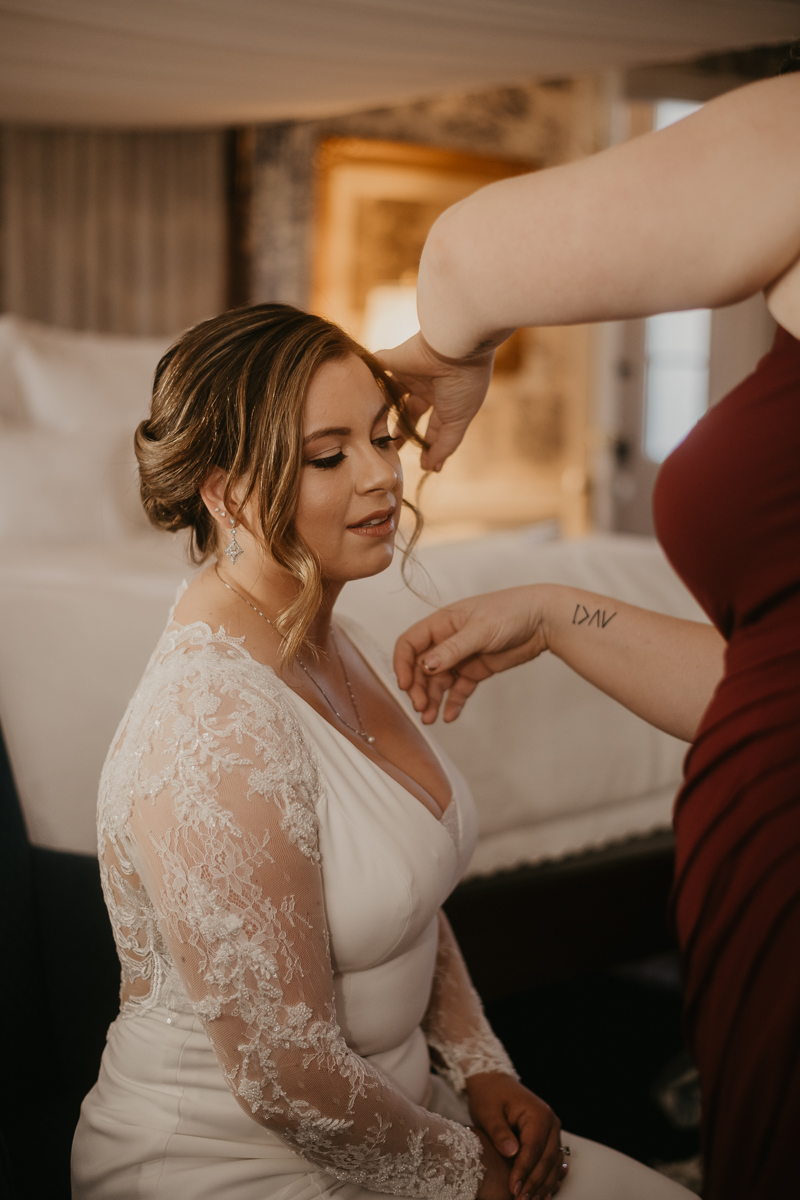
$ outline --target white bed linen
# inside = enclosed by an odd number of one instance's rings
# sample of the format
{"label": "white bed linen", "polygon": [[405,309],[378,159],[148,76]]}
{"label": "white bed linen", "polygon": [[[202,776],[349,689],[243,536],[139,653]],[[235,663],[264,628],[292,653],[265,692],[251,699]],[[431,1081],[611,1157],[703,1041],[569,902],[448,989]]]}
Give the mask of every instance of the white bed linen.
{"label": "white bed linen", "polygon": [[[192,573],[183,556],[181,539],[155,533],[123,542],[48,547],[6,542],[0,548],[0,717],[33,842],[54,848],[94,854],[97,781],[110,740],[158,637],[179,582]],[[548,656],[482,685],[456,724],[435,727],[436,737],[468,778],[479,807],[480,837],[468,874],[482,874],[570,854],[667,827],[686,746],[641,722]],[[651,540],[614,535],[544,543],[524,532],[425,548],[418,555],[429,576],[417,575],[416,584],[444,602],[464,595],[520,583],[549,580],[577,585],[679,616],[701,619],[700,611]],[[357,620],[390,652],[397,634],[427,610],[426,604],[403,587],[397,563],[383,575],[345,588],[338,610]],[[119,639],[120,622],[129,632]]]}

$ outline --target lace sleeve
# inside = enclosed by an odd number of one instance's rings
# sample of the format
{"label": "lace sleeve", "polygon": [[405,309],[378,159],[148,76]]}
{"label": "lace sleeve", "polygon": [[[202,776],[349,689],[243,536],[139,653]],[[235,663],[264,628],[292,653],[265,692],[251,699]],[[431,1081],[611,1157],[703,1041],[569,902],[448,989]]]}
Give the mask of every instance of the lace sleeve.
{"label": "lace sleeve", "polygon": [[150,705],[148,718],[138,737],[135,797],[128,824],[131,857],[155,907],[162,932],[196,1013],[202,1019],[232,1093],[251,1118],[283,1136],[307,1160],[336,1177],[381,1192],[446,1200],[473,1200],[482,1175],[480,1143],[471,1131],[409,1102],[382,1074],[348,1047],[337,1023],[317,836],[315,802],[322,784],[299,724],[279,689],[253,679],[234,652],[206,647],[193,665],[172,674]]}
{"label": "lace sleeve", "polygon": [[429,1045],[435,1053],[434,1061],[437,1071],[450,1082],[457,1092],[463,1092],[467,1078],[475,1074],[497,1072],[519,1078],[504,1047],[492,1030],[484,1014],[480,999],[471,982],[467,968],[446,915],[439,911],[439,943],[436,968],[430,1003],[422,1026]]}

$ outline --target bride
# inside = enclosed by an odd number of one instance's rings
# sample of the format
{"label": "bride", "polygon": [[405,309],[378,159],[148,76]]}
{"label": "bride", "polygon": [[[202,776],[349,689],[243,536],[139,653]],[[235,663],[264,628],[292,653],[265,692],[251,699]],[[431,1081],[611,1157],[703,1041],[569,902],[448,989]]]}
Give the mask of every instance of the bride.
{"label": "bride", "polygon": [[422,731],[380,656],[359,628],[332,615],[343,584],[381,572],[392,559],[403,488],[397,445],[410,431],[397,387],[376,360],[334,325],[286,306],[267,304],[232,311],[186,332],[158,365],[151,415],[136,436],[143,502],[152,522],[165,530],[190,529],[195,559],[213,564],[184,588],[111,746],[99,786],[98,837],[104,888],[122,966],[121,1013],[110,1029],[97,1083],[84,1102],[72,1152],[75,1200],[308,1200],[321,1197],[364,1200],[376,1193],[446,1200],[542,1200],[562,1189],[562,1200],[678,1200],[684,1189],[610,1149],[564,1134],[549,1107],[521,1085],[502,1046],[489,1028],[441,906],[469,862],[477,821],[466,781]]}

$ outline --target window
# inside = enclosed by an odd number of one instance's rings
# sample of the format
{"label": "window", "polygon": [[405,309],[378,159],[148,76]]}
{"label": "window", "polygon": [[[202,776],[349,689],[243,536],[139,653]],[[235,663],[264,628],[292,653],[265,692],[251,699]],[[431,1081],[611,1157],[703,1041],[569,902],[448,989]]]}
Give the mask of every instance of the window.
{"label": "window", "polygon": [[[645,346],[646,364],[644,439],[644,452],[651,461],[661,463],[707,410],[711,314],[709,309],[660,314],[646,320]],[[654,130],[662,129],[691,114],[702,106],[692,101],[662,100],[654,106]]]}
{"label": "window", "polygon": [[660,130],[692,114],[701,108],[702,104],[694,101],[670,99],[659,100],[654,106],[653,119],[653,130]]}
{"label": "window", "polygon": [[711,312],[705,309],[662,314],[649,318],[646,323],[645,347],[646,361],[646,377],[644,443],[645,454],[653,462],[661,463],[690,430],[707,409]]}

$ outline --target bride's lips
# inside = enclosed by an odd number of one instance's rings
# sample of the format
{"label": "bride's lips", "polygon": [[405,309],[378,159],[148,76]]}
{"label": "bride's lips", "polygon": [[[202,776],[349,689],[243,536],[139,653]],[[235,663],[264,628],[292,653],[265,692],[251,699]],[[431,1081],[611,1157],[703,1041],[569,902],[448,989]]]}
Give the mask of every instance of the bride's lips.
{"label": "bride's lips", "polygon": [[394,531],[394,508],[384,508],[366,516],[361,522],[347,527],[350,531],[360,536],[376,538],[384,537]]}

